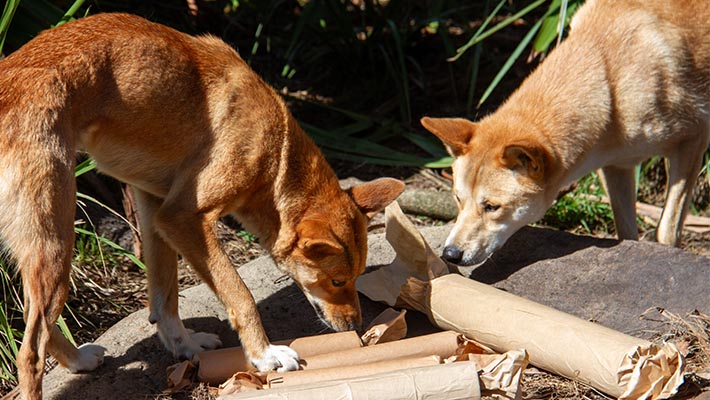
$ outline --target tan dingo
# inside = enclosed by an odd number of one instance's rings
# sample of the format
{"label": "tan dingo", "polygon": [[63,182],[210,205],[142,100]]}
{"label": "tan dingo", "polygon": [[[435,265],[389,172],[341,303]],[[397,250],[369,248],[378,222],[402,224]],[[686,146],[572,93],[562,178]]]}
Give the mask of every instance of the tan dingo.
{"label": "tan dingo", "polygon": [[710,7],[703,1],[627,0],[590,0],[583,5],[573,19],[571,34],[526,80],[518,90],[493,114],[476,123],[461,119],[422,118],[422,124],[441,139],[454,157],[454,190],[461,211],[446,244],[443,257],[458,264],[472,265],[481,263],[521,227],[542,217],[561,189],[592,170],[601,168],[606,190],[611,200],[617,234],[624,239],[637,239],[634,166],[652,155],[666,156],[668,164],[668,185],[665,208],[657,230],[657,241],[678,246],[682,226],[710,136]]}
{"label": "tan dingo", "polygon": [[253,298],[219,245],[214,226],[221,215],[232,214],[268,249],[279,266],[293,278],[325,321],[335,330],[354,329],[362,320],[354,281],[365,268],[368,217],[397,197],[404,185],[394,179],[381,179],[343,191],[319,150],[299,127],[280,98],[226,44],[212,37],[192,37],[131,15],[102,14],[48,30],[0,63],[0,235],[20,270],[24,288],[26,329],[18,360],[21,392],[26,400],[40,398],[46,350],[74,372],[95,369],[103,360],[103,347],[89,344],[76,349],[54,326],[67,298],[72,253],[75,186],[73,171],[77,148],[93,156],[100,170],[131,185],[135,191],[141,223],[149,283],[150,317],[166,347],[176,356],[190,359],[194,353],[220,345],[217,335],[187,332],[179,318],[176,267],[178,253],[184,256],[225,305],[232,325],[237,330],[248,357],[261,370],[297,368],[297,355],[288,347],[269,344]]}

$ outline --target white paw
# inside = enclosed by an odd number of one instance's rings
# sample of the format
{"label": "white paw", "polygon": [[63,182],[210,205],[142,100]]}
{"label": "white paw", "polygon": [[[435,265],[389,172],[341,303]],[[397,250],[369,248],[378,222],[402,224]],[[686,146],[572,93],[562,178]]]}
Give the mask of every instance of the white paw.
{"label": "white paw", "polygon": [[269,346],[260,359],[253,359],[252,362],[257,369],[262,372],[266,372],[274,370],[281,372],[297,370],[299,369],[299,356],[294,350],[287,346],[275,345],[269,345]]}
{"label": "white paw", "polygon": [[187,331],[191,340],[199,346],[201,350],[199,351],[211,350],[216,348],[221,347],[222,343],[218,335],[212,333],[200,332],[195,332],[189,329]]}
{"label": "white paw", "polygon": [[66,367],[73,373],[75,373],[91,371],[95,369],[103,363],[104,355],[106,349],[102,346],[90,343],[86,343],[78,347],[79,358]]}
{"label": "white paw", "polygon": [[221,346],[221,341],[216,334],[196,332],[186,329],[179,318],[176,316],[171,318],[164,317],[157,324],[157,328],[160,339],[168,350],[177,358],[183,360],[191,360],[195,354]]}
{"label": "white paw", "polygon": [[186,335],[177,338],[173,338],[172,342],[170,346],[175,357],[182,360],[191,360],[193,356],[203,351],[214,349],[221,346],[222,343],[218,335],[210,333],[200,332],[195,332],[191,330],[185,330]]}

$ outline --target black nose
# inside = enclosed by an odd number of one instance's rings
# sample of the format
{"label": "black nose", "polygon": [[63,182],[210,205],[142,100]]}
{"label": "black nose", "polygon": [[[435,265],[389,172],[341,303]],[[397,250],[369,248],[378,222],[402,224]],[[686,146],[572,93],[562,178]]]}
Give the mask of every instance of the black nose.
{"label": "black nose", "polygon": [[443,251],[442,257],[446,260],[458,264],[461,260],[463,256],[463,251],[455,246],[446,246]]}

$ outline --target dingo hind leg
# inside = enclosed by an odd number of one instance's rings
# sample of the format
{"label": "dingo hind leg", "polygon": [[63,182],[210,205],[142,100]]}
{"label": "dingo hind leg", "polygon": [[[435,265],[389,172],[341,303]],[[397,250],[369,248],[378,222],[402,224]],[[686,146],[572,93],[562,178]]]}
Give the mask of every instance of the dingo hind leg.
{"label": "dingo hind leg", "polygon": [[[0,71],[0,104],[3,108],[0,118],[0,234],[7,251],[19,269],[23,285],[25,332],[17,359],[17,365],[21,393],[25,399],[41,399],[46,353],[50,352],[63,365],[74,371],[94,369],[103,362],[103,347],[88,344],[77,349],[61,334],[55,324],[64,306],[68,293],[74,237],[73,225],[75,205],[74,148],[72,136],[68,132],[69,119],[63,116],[68,96],[63,82],[52,69],[11,68]],[[34,88],[31,92],[24,91],[22,81]]]}
{"label": "dingo hind leg", "polygon": [[664,244],[676,246],[680,244],[683,223],[692,199],[692,193],[699,172],[701,168],[703,156],[710,143],[710,121],[706,120],[691,128],[697,130],[688,141],[678,144],[666,157],[667,186],[665,203],[656,233],[657,241]]}
{"label": "dingo hind leg", "polygon": [[20,166],[1,166],[3,203],[0,219],[3,240],[18,267],[22,279],[24,299],[24,317],[26,325],[23,341],[17,359],[18,372],[21,391],[27,399],[41,399],[41,384],[45,365],[46,353],[50,352],[60,363],[74,372],[92,370],[102,363],[104,350],[100,346],[86,345],[78,349],[63,336],[55,324],[63,308],[68,295],[74,234],[73,228],[75,192],[73,169],[73,151],[70,160],[49,150],[35,151],[31,148],[23,148],[23,156],[30,157]]}

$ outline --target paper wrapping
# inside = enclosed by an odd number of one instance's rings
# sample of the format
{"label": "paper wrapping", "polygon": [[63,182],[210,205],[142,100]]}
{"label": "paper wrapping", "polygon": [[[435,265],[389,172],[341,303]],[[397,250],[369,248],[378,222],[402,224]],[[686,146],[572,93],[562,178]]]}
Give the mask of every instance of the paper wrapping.
{"label": "paper wrapping", "polygon": [[187,360],[182,362],[168,366],[166,373],[167,373],[167,382],[168,386],[164,393],[169,394],[178,392],[192,385],[192,379],[194,376],[195,368],[194,364]]}
{"label": "paper wrapping", "polygon": [[[254,370],[254,368],[248,360],[240,347],[233,347],[202,352],[196,355],[195,360],[199,365],[197,376],[200,381],[216,385],[226,381],[236,372]],[[288,345],[298,353],[300,358],[307,358],[318,354],[335,352],[346,349],[358,348],[362,345],[360,339],[355,331],[344,332],[292,339],[275,342],[280,345]]]}
{"label": "paper wrapping", "polygon": [[266,381],[269,388],[276,388],[324,381],[349,379],[395,371],[441,364],[441,357],[437,356],[426,356],[424,357],[402,358],[352,365],[337,366],[324,369],[319,369],[301,370],[281,373],[273,371],[267,375]]}
{"label": "paper wrapping", "polygon": [[500,354],[473,354],[469,355],[469,359],[475,362],[479,367],[479,376],[482,395],[500,399],[519,400],[522,396],[520,389],[520,385],[523,373],[528,364],[528,356],[525,350],[511,351]]}
{"label": "paper wrapping", "polygon": [[[367,296],[391,304],[405,305],[426,314],[439,328],[457,331],[499,352],[523,348],[528,352],[531,364],[541,368],[585,383],[610,395],[621,398],[666,398],[674,394],[682,381],[683,357],[671,343],[660,346],[578,318],[458,275],[445,273],[438,258],[395,203],[386,208],[387,238],[398,254],[393,263],[359,279],[357,289]],[[428,260],[435,259],[431,268],[421,260]],[[423,251],[428,254],[411,254]]]}
{"label": "paper wrapping", "polygon": [[219,400],[261,399],[276,400],[414,400],[418,399],[437,400],[477,400],[481,398],[479,383],[476,374],[478,368],[474,361],[462,361],[455,363],[415,368],[339,381],[332,381],[293,386],[282,388],[220,396]]}
{"label": "paper wrapping", "polygon": [[366,346],[398,340],[406,337],[407,331],[407,325],[405,320],[406,310],[397,311],[391,308],[387,308],[373,320],[361,338],[362,343]]}
{"label": "paper wrapping", "polygon": [[263,385],[261,377],[255,373],[251,372],[238,372],[222,384],[219,385],[219,396],[225,396],[231,394],[253,391],[259,390],[263,390]]}

